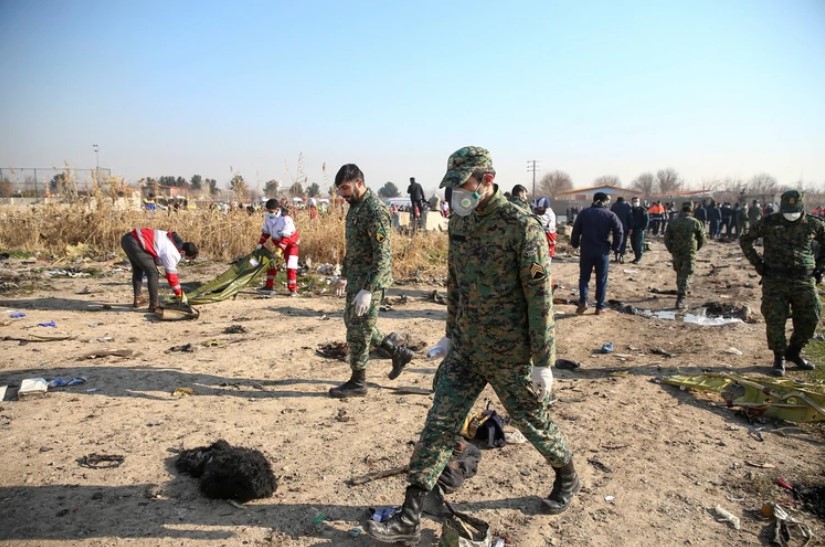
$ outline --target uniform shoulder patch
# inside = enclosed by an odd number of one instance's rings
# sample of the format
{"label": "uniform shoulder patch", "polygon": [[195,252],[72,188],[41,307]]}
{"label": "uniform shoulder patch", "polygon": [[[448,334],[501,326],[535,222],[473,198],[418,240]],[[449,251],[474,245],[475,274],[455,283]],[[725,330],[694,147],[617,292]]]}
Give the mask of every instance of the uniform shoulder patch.
{"label": "uniform shoulder patch", "polygon": [[534,280],[538,280],[543,279],[546,275],[545,269],[540,263],[534,262],[530,268],[530,277]]}
{"label": "uniform shoulder patch", "polygon": [[528,243],[524,248],[523,252],[523,256],[525,257],[529,257],[537,254],[539,249],[538,248],[538,244],[534,243]]}

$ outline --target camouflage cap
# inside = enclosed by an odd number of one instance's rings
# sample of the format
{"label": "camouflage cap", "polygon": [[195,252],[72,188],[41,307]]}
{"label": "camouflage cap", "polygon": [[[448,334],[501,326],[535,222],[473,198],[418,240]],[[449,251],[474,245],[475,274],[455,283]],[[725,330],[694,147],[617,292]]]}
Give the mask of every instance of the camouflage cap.
{"label": "camouflage cap", "polygon": [[448,159],[448,164],[447,171],[440,184],[440,188],[452,188],[464,184],[476,169],[486,169],[493,170],[492,159],[489,151],[483,148],[474,146],[468,146],[460,149],[453,153]]}
{"label": "camouflage cap", "polygon": [[781,195],[780,212],[785,213],[803,212],[804,208],[803,199],[805,195],[797,190],[788,190]]}
{"label": "camouflage cap", "polygon": [[682,203],[682,208],[683,210],[692,211],[693,209],[693,203],[690,201],[686,201]]}

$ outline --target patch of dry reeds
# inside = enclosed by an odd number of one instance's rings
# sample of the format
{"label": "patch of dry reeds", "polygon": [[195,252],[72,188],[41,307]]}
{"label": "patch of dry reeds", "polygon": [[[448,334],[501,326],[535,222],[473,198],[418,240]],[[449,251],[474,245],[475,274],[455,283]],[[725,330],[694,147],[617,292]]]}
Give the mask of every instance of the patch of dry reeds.
{"label": "patch of dry reeds", "polygon": [[[150,212],[114,207],[112,199],[100,193],[90,202],[67,204],[57,203],[32,206],[0,206],[0,249],[7,251],[47,253],[56,259],[64,256],[71,245],[86,244],[92,254],[120,253],[120,240],[123,234],[139,226],[178,232],[183,239],[197,243],[203,260],[229,261],[249,253],[258,244],[264,213],[258,212],[251,214],[241,208],[224,213],[214,209],[198,209],[175,212],[165,211]],[[425,279],[446,275],[447,235],[439,232],[408,234],[393,233],[394,278],[399,279]],[[311,219],[307,211],[294,211],[293,216],[301,235],[301,259],[310,258],[313,264],[340,263],[345,253],[345,209],[334,208],[327,213]]]}

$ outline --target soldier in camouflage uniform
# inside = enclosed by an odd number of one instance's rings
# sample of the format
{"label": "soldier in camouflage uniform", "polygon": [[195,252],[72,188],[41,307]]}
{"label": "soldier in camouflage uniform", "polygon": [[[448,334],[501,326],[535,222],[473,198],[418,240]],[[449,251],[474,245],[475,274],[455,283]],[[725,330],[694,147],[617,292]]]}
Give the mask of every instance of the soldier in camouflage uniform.
{"label": "soldier in camouflage uniform", "polygon": [[513,187],[511,195],[509,201],[519,206],[523,209],[529,212],[532,210],[527,200],[527,191],[525,187],[519,184],[518,184]]}
{"label": "soldier in camouflage uniform", "polygon": [[[815,367],[801,356],[801,351],[813,336],[821,314],[821,306],[817,296],[816,283],[820,283],[825,266],[822,250],[816,258],[812,249],[812,242],[817,241],[821,249],[825,248],[825,222],[804,212],[803,194],[796,190],[789,190],[781,195],[780,211],[761,218],[740,238],[740,245],[746,257],[762,277],[762,299],[761,310],[765,319],[768,347],[774,352],[774,361],[771,373],[777,376],[784,376],[786,360],[794,363],[803,370],[811,370]],[[790,343],[786,343],[785,327],[788,316],[792,314],[793,332]],[[763,255],[759,255],[753,245],[758,238],[763,238]]]}
{"label": "soldier in camouflage uniform", "polygon": [[680,213],[677,218],[669,222],[665,234],[664,242],[667,249],[672,255],[673,268],[676,272],[677,296],[676,309],[685,309],[684,299],[694,271],[696,253],[705,243],[705,234],[701,222],[692,216],[692,202],[685,202]]}
{"label": "soldier in camouflage uniform", "polygon": [[337,296],[346,296],[344,315],[352,374],[347,382],[328,391],[332,397],[341,398],[366,395],[366,369],[368,365],[370,345],[379,346],[392,357],[393,366],[388,378],[393,379],[398,377],[406,364],[412,360],[413,352],[399,343],[398,337],[393,333],[385,338],[376,326],[379,308],[385,288],[392,284],[391,228],[390,215],[385,205],[365,186],[363,174],[355,164],[346,164],[336,173],[335,185],[340,196],[350,204],[346,219],[346,254],[343,262],[342,275],[335,287]]}
{"label": "soldier in camouflage uniform", "polygon": [[434,400],[410,463],[409,482],[402,510],[384,523],[370,522],[368,532],[373,538],[386,542],[416,543],[420,538],[421,501],[433,487],[449,459],[455,439],[476,399],[488,383],[493,387],[513,423],[538,450],[555,471],[556,476],[550,496],[543,499],[543,511],[554,515],[566,510],[581,487],[567,443],[550,416],[548,405],[555,357],[555,329],[549,269],[548,248],[542,227],[534,216],[506,200],[494,183],[495,171],[488,151],[478,147],[464,147],[449,157],[447,172],[440,186],[453,188],[449,228],[448,273],[448,311],[446,335],[432,351],[438,348],[447,353],[434,378]]}

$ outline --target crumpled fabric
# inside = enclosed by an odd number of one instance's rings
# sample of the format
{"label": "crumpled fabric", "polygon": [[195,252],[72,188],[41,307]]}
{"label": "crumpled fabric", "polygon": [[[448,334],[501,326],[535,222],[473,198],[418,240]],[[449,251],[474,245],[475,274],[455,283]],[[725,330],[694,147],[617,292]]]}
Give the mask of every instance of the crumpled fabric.
{"label": "crumpled fabric", "polygon": [[376,508],[370,507],[368,510],[371,520],[377,522],[383,522],[390,519],[393,515],[400,511],[401,507],[399,506],[390,506],[388,507],[380,507]]}

